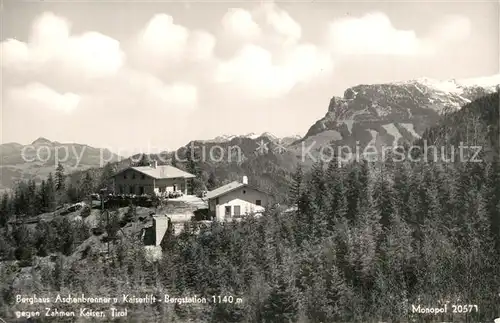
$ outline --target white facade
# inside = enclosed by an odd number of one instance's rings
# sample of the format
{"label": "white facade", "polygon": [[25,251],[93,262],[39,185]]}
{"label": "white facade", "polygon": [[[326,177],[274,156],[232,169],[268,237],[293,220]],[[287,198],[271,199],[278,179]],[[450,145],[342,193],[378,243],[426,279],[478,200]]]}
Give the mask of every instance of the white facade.
{"label": "white facade", "polygon": [[228,221],[239,218],[245,215],[262,213],[268,204],[268,196],[264,193],[247,186],[244,186],[234,190],[220,195],[209,200],[209,210],[215,213],[215,217],[217,221]]}

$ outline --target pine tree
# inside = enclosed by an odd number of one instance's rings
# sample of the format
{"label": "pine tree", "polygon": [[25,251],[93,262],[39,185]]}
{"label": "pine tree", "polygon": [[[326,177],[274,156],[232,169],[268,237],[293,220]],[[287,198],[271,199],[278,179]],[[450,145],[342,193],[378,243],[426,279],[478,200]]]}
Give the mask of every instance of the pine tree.
{"label": "pine tree", "polygon": [[486,204],[484,208],[489,218],[491,234],[495,242],[495,248],[499,256],[500,254],[500,163],[496,160],[487,164],[484,176],[485,180],[483,192],[483,196]]}
{"label": "pine tree", "polygon": [[302,193],[302,189],[303,173],[300,163],[297,167],[295,172],[292,177],[292,183],[290,191],[290,204],[297,206]]}
{"label": "pine tree", "polygon": [[112,184],[111,177],[115,174],[116,170],[115,165],[108,162],[104,167],[102,171],[101,177],[99,182],[98,189],[107,189],[108,191],[112,191]]}
{"label": "pine tree", "polygon": [[208,178],[207,183],[207,190],[211,191],[217,187],[217,180],[214,172],[212,171],[211,171]]}
{"label": "pine tree", "polygon": [[71,183],[69,183],[69,184],[66,191],[67,200],[71,203],[75,203],[78,202],[79,198],[79,196],[78,189]]}
{"label": "pine tree", "polygon": [[293,288],[289,283],[285,281],[285,277],[278,277],[277,281],[274,282],[269,295],[265,303],[262,313],[265,322],[287,323],[295,321],[298,310],[297,294],[293,292]]}
{"label": "pine tree", "polygon": [[56,207],[56,203],[55,186],[52,173],[49,173],[49,175],[46,184],[45,190],[47,207],[47,211],[50,212],[54,211]]}
{"label": "pine tree", "polygon": [[61,191],[65,189],[65,178],[66,180],[65,171],[63,165],[60,163],[58,163],[55,174],[55,190],[57,191]]}
{"label": "pine tree", "polygon": [[177,151],[175,151],[172,156],[171,159],[171,166],[176,167],[177,167],[177,156],[176,158]]}
{"label": "pine tree", "polygon": [[410,220],[411,216],[411,209],[409,204],[410,192],[410,186],[408,170],[404,163],[400,162],[395,163],[394,174],[393,190],[395,195],[394,198],[394,203],[400,207],[400,215],[404,221]]}
{"label": "pine tree", "polygon": [[37,202],[37,197],[36,184],[34,180],[33,179],[28,181],[28,213],[30,216],[34,216],[38,214],[39,214],[40,210],[38,207]]}
{"label": "pine tree", "polygon": [[37,193],[37,206],[40,211],[40,212],[44,212],[47,210],[48,206],[47,193],[46,184],[45,180],[42,180]]}
{"label": "pine tree", "polygon": [[138,167],[145,166],[150,166],[151,162],[151,159],[149,155],[143,153],[142,155],[141,153],[141,158],[134,166]]}
{"label": "pine tree", "polygon": [[86,172],[85,176],[80,189],[80,198],[85,199],[87,199],[94,190],[94,185],[92,177],[90,173],[91,172]]}
{"label": "pine tree", "polygon": [[314,164],[311,173],[311,183],[310,188],[317,208],[320,209],[326,205],[325,201],[326,193],[326,188],[325,177],[324,164],[322,160],[320,160]]}
{"label": "pine tree", "polygon": [[196,176],[197,177],[190,180],[191,193],[196,194],[200,193],[203,189],[204,184],[200,179],[201,172],[200,168],[198,164],[196,151],[191,149],[191,147],[187,147],[185,156],[186,164],[186,168],[187,172]]}
{"label": "pine tree", "polygon": [[14,211],[16,215],[24,215],[28,213],[27,206],[29,205],[29,201],[27,191],[27,187],[26,183],[22,182],[19,182],[16,186],[14,190],[14,194],[13,203]]}
{"label": "pine tree", "polygon": [[196,151],[190,147],[189,146],[186,150],[185,156],[186,164],[186,171],[198,177],[200,175],[200,171],[197,159],[198,159],[198,157]]}
{"label": "pine tree", "polygon": [[374,209],[379,213],[381,224],[383,229],[387,229],[390,223],[390,219],[394,211],[394,206],[393,193],[390,189],[389,184],[382,174],[378,175],[375,184],[373,188],[373,193]]}
{"label": "pine tree", "polygon": [[9,196],[7,192],[5,192],[2,196],[2,198],[0,204],[0,227],[4,227],[8,221],[10,217],[10,201]]}

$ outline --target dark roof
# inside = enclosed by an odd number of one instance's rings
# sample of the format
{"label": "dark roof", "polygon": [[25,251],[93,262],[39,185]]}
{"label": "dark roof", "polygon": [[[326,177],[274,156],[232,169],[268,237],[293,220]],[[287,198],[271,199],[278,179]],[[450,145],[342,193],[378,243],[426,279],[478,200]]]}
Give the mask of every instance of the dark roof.
{"label": "dark roof", "polygon": [[237,181],[234,181],[230,183],[208,192],[207,191],[206,198],[208,199],[212,199],[221,195],[223,195],[230,192],[242,187],[246,186],[247,185]]}
{"label": "dark roof", "polygon": [[248,185],[241,182],[235,181],[234,181],[230,183],[213,190],[208,192],[207,193],[205,197],[207,199],[212,199],[228,193],[240,188],[245,187],[252,189],[265,194],[266,193],[254,187]]}
{"label": "dark roof", "polygon": [[144,174],[150,177],[157,179],[180,178],[193,178],[197,176],[189,173],[172,166],[168,165],[160,165],[155,168],[150,166],[130,167],[119,172],[113,176],[113,177],[127,170],[132,169]]}

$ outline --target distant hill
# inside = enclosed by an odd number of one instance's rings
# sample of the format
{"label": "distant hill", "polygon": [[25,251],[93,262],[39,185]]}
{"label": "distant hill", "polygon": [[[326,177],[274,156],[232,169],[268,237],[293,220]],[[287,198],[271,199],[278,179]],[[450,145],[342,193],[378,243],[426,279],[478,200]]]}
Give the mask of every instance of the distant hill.
{"label": "distant hill", "polygon": [[24,145],[17,143],[7,143],[0,145],[0,154],[1,158],[0,167],[0,189],[11,188],[17,181],[22,180],[34,179],[40,181],[48,176],[50,172],[54,172],[57,166],[58,159],[65,168],[66,173],[101,166],[101,155],[107,160],[117,161],[123,158],[106,149],[92,147],[84,144],[72,143],[61,143],[40,137],[28,145]]}

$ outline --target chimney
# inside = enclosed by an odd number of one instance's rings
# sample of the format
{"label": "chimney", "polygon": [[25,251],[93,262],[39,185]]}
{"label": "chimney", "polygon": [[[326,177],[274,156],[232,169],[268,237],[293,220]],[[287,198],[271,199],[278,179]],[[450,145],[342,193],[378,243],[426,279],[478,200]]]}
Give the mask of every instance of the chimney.
{"label": "chimney", "polygon": [[150,165],[151,165],[152,168],[157,168],[157,161],[155,160],[153,161],[152,161]]}
{"label": "chimney", "polygon": [[243,176],[242,183],[244,184],[248,184],[248,177],[247,176]]}

